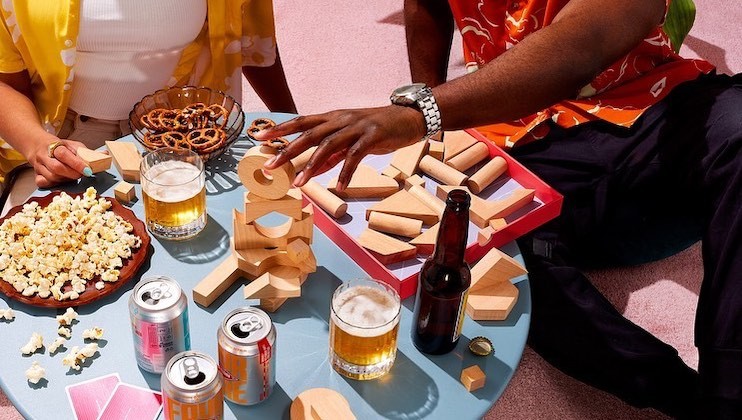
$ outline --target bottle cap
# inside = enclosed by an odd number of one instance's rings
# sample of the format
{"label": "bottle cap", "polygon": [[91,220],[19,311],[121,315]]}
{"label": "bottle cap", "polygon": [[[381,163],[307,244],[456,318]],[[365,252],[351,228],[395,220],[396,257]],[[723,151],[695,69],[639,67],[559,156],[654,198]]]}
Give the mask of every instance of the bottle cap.
{"label": "bottle cap", "polygon": [[471,340],[468,346],[469,350],[476,355],[481,356],[488,356],[494,352],[494,347],[491,341],[485,337],[478,336],[471,339]]}

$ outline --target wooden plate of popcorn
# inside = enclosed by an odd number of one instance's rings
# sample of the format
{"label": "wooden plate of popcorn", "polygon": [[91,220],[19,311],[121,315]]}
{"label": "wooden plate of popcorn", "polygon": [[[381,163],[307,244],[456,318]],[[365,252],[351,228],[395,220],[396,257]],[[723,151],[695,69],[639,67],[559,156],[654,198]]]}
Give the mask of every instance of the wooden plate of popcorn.
{"label": "wooden plate of popcorn", "polygon": [[25,204],[14,207],[0,221],[0,291],[15,300],[34,306],[60,308],[83,305],[95,301],[113,293],[129,281],[137,272],[147,258],[150,241],[145,225],[130,209],[124,207],[112,198],[98,196],[92,187],[82,194],[72,194],[56,191],[42,197],[32,197]]}

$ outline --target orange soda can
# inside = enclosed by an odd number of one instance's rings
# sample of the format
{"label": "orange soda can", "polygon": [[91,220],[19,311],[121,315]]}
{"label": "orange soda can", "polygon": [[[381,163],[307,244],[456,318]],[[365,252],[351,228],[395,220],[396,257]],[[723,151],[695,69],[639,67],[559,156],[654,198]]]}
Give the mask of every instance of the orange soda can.
{"label": "orange soda can", "polygon": [[223,380],[215,360],[209,356],[195,351],[186,351],[177,354],[170,359],[166,366],[161,378],[161,387],[163,398],[163,406],[164,418],[169,420],[214,419],[218,420],[223,418],[224,405],[223,398]]}

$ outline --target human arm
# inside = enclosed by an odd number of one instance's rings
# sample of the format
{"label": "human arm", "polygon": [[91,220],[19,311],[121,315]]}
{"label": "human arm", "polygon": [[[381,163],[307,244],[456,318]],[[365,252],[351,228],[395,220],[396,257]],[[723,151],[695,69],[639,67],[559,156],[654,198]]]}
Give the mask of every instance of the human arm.
{"label": "human arm", "polygon": [[423,83],[432,87],[440,85],[446,81],[448,62],[454,30],[453,17],[447,0],[404,0],[404,14],[408,56],[412,81]]}
{"label": "human arm", "polygon": [[297,111],[293,98],[288,85],[278,51],[277,50],[274,64],[268,67],[248,66],[243,66],[242,69],[244,75],[256,93],[271,112],[275,112],[296,113]]}
{"label": "human arm", "polygon": [[26,70],[15,73],[0,73],[0,96],[3,100],[4,111],[0,115],[0,137],[4,140],[27,159],[36,172],[36,184],[40,187],[49,187],[56,184],[78,178],[83,174],[86,164],[76,156],[75,150],[83,144],[77,142],[62,140],[64,147],[57,147],[54,153],[54,159],[48,156],[49,145],[60,139],[44,130],[39,121],[38,113],[31,99],[31,80]]}
{"label": "human arm", "polygon": [[[444,129],[449,130],[513,120],[531,114],[569,97],[574,97],[577,91],[613,62],[627,53],[661,22],[664,9],[664,0],[572,0],[556,16],[553,23],[527,37],[504,54],[473,73],[438,86],[433,91],[441,112]],[[359,161],[366,155],[385,152],[391,142],[396,147],[402,147],[419,140],[425,133],[421,112],[402,112],[401,107],[391,106],[372,109],[338,111],[295,119],[255,136],[262,139],[298,132],[305,132],[265,167],[272,169],[314,145],[319,145],[301,175],[297,177],[296,184],[301,185],[323,168],[345,158],[345,163],[339,177],[339,186],[346,185]],[[394,138],[385,138],[393,126]]]}

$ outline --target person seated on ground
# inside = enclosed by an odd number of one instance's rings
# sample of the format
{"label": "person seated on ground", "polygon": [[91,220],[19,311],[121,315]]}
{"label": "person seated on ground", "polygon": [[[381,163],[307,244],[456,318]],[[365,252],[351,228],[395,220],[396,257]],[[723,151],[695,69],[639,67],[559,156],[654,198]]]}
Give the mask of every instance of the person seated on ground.
{"label": "person seated on ground", "polygon": [[[344,189],[360,160],[367,154],[384,154],[426,138],[440,129],[450,130],[478,127],[491,140],[508,149],[512,156],[564,195],[563,211],[556,220],[518,240],[529,274],[533,305],[529,343],[545,360],[578,379],[616,395],[636,407],[653,407],[675,417],[742,418],[742,237],[742,76],[717,75],[708,62],[678,57],[661,26],[668,6],[663,0],[533,0],[525,2],[483,2],[476,0],[406,0],[404,12],[412,80],[426,84],[400,88],[392,96],[393,105],[375,108],[339,110],[317,115],[301,116],[255,135],[262,140],[304,132],[265,167],[272,170],[310,147],[319,146],[295,181],[298,186],[344,159],[338,183]],[[631,249],[651,250],[664,227],[674,227],[679,222],[702,233],[705,272],[697,311],[696,340],[700,358],[698,374],[680,359],[676,350],[623,317],[582,274],[582,268],[627,262]],[[454,21],[476,71],[446,83],[446,72]]]}
{"label": "person seated on ground", "polygon": [[[0,117],[0,137],[7,142],[0,150],[0,176],[26,161],[33,168],[19,178],[18,188],[27,191],[11,195],[9,206],[24,202],[33,186],[47,187],[93,174],[75,154],[78,147],[98,148],[105,142],[129,133],[128,116],[134,105],[144,96],[169,86],[205,86],[228,93],[239,102],[241,97],[241,70],[270,111],[297,112],[276,47],[272,0],[249,0],[242,2],[227,2],[212,0],[158,0],[144,3],[115,0],[87,0],[83,2],[31,2],[12,0],[3,2],[0,13],[0,95],[3,99],[4,111]],[[61,140],[62,147],[53,147]]]}

